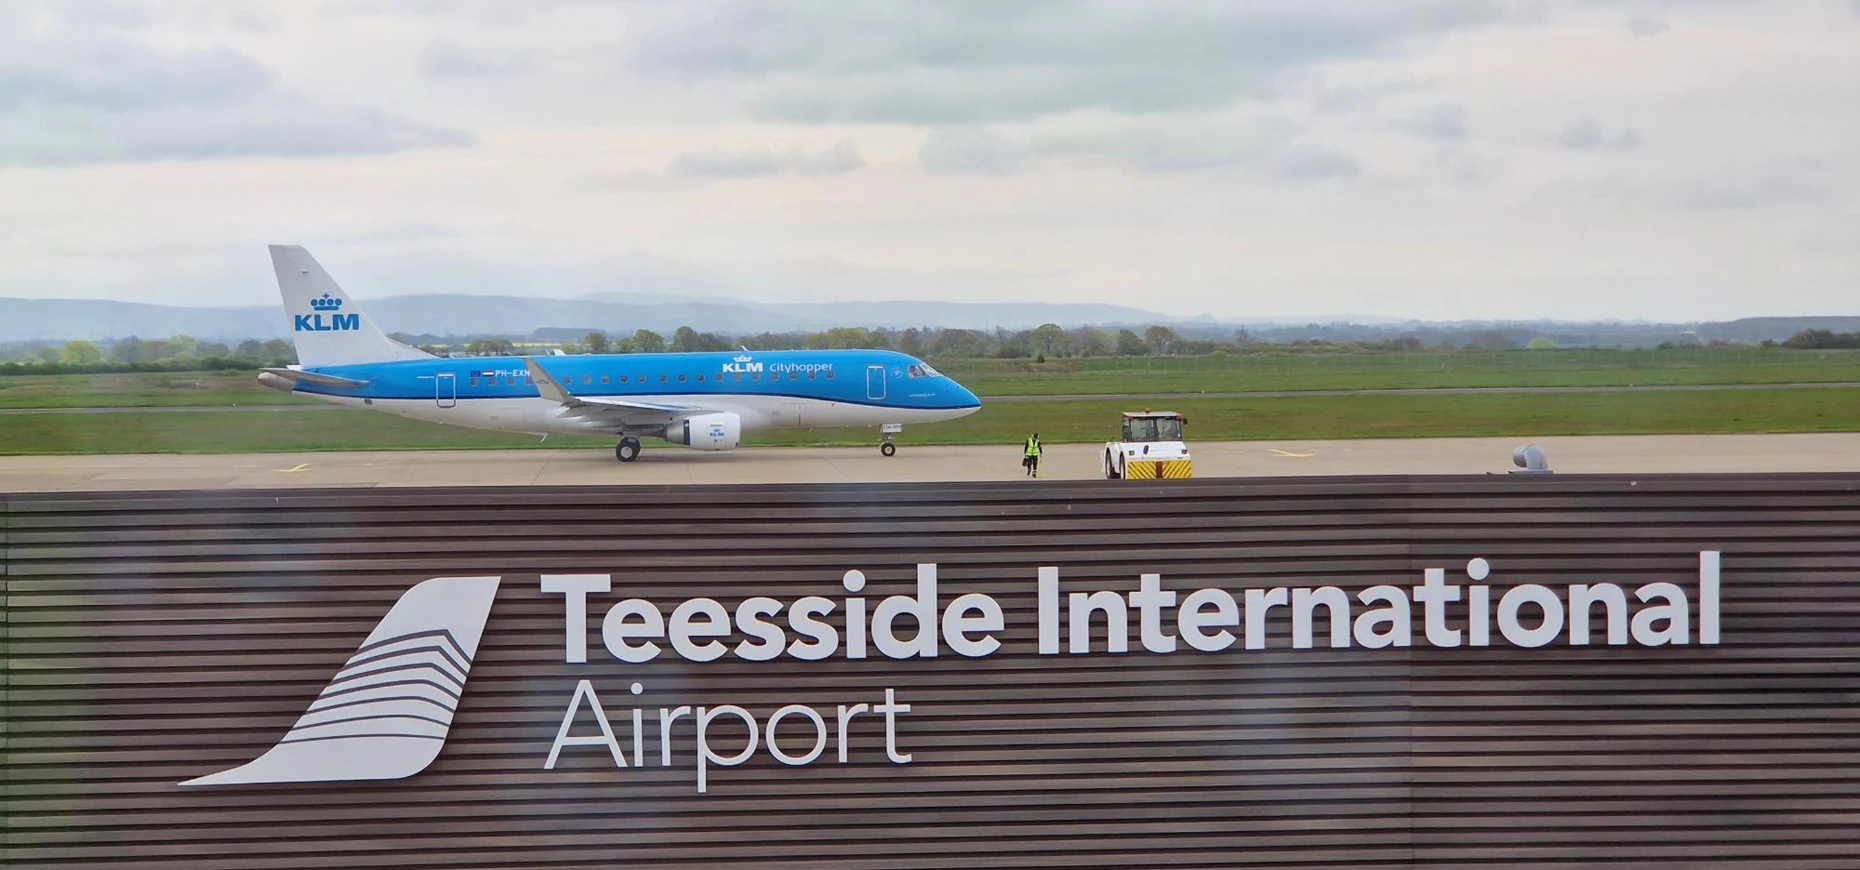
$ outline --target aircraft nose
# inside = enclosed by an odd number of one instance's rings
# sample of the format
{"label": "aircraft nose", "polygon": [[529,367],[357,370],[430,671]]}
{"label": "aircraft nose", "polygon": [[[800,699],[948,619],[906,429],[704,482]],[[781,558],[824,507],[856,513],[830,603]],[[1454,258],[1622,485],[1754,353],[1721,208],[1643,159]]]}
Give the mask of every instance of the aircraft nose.
{"label": "aircraft nose", "polygon": [[980,399],[965,386],[951,382],[955,396],[953,396],[960,404],[971,407],[979,407],[980,403]]}

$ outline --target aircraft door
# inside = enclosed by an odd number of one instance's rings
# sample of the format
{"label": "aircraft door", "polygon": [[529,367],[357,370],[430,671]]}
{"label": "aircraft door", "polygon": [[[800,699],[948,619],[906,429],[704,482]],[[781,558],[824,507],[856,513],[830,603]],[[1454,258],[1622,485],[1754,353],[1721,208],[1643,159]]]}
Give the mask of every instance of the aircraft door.
{"label": "aircraft door", "polygon": [[447,372],[438,374],[435,379],[435,398],[437,406],[443,409],[456,407],[456,373]]}
{"label": "aircraft door", "polygon": [[875,401],[884,400],[886,396],[886,368],[882,365],[868,365],[867,370],[867,377],[868,399]]}

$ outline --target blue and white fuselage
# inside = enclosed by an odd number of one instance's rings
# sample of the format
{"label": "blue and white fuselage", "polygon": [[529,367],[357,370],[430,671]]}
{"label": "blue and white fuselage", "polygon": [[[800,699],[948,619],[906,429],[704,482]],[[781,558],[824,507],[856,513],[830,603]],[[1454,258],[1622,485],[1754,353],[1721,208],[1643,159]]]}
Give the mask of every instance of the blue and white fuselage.
{"label": "blue and white fuselage", "polygon": [[[727,412],[739,416],[743,432],[786,428],[868,426],[938,422],[972,414],[981,403],[970,391],[911,356],[887,351],[842,350],[742,353],[680,353],[431,359],[300,368],[305,372],[360,382],[353,386],[300,379],[290,384],[291,391],[339,404],[373,408],[413,418],[484,429],[530,433],[603,433],[659,436],[674,413]],[[611,407],[641,421],[632,426],[617,424],[614,415],[573,414],[563,401],[543,397],[527,366],[532,362],[565,388],[571,399]],[[268,384],[286,380],[278,374],[261,375]]]}
{"label": "blue and white fuselage", "polygon": [[737,446],[743,433],[789,428],[876,426],[885,431],[885,454],[893,452],[888,437],[898,426],[956,419],[980,408],[976,395],[915,357],[890,351],[858,350],[627,354],[438,358],[386,338],[301,248],[273,246],[272,254],[302,365],[261,373],[261,384],[335,403],[384,411],[411,418],[481,429],[526,433],[611,434],[622,439],[617,453],[624,462],[637,457],[640,437],[657,437],[700,449],[727,450]]}

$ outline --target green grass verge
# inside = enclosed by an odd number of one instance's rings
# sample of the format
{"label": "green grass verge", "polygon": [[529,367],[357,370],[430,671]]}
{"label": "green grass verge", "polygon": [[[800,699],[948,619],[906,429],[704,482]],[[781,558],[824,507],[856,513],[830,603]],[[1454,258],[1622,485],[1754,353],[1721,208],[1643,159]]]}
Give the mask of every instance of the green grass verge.
{"label": "green grass verge", "polygon": [[[1644,393],[1417,395],[1182,400],[1168,405],[1190,417],[1190,439],[1211,440],[1613,434],[1860,431],[1860,389],[1776,389]],[[21,414],[0,418],[0,454],[68,454],[148,452],[196,453],[431,448],[611,447],[610,439],[552,436],[547,441],[412,421],[380,413],[156,412],[117,415]],[[1036,429],[1048,443],[1097,442],[1110,438],[1127,403],[1111,400],[1079,400],[1041,403],[994,403],[965,419],[907,429],[901,440],[904,444],[1014,444]],[[750,445],[862,445],[876,443],[873,429],[830,429],[772,433],[751,437]]]}
{"label": "green grass verge", "polygon": [[[1354,389],[1359,390],[1474,387],[1766,384],[1860,382],[1860,352],[1740,348],[1657,351],[1593,350],[1391,353],[1263,353],[1232,356],[1068,359],[1045,362],[994,360],[938,361],[937,366],[982,396],[1148,394]],[[132,407],[302,404],[316,401],[259,387],[250,371],[194,373],[25,376],[0,377],[0,408]]]}

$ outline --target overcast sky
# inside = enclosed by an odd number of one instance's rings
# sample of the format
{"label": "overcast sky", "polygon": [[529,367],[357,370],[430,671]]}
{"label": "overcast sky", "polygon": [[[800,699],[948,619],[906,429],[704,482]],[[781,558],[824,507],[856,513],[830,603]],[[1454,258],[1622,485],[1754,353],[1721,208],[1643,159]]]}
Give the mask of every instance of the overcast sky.
{"label": "overcast sky", "polygon": [[1187,315],[1716,319],[1759,314],[1860,314],[1860,0],[1441,0],[821,2],[398,0],[260,4],[227,0],[0,0],[0,296],[110,298],[188,305],[275,304],[266,243],[304,243],[358,297],[454,292],[555,296],[619,291],[815,302],[853,298],[1113,302]]}

